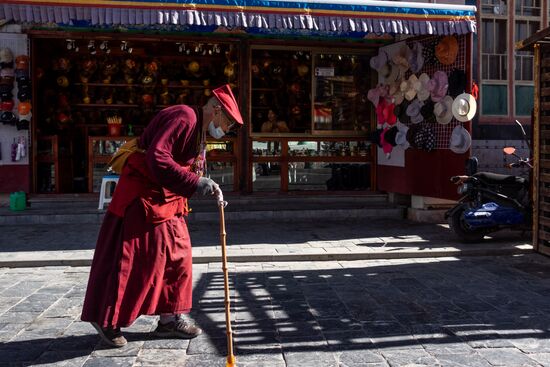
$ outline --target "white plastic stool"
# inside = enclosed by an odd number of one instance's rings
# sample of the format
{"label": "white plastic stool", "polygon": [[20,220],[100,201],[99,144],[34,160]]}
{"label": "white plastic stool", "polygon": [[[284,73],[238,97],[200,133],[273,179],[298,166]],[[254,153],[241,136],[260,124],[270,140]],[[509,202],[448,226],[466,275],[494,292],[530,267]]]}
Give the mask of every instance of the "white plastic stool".
{"label": "white plastic stool", "polygon": [[117,184],[119,180],[119,176],[117,175],[107,175],[102,178],[101,188],[100,189],[99,205],[98,209],[103,209],[104,205],[104,204],[109,203],[111,202],[112,198],[110,194],[106,198],[108,184],[109,185],[113,182]]}

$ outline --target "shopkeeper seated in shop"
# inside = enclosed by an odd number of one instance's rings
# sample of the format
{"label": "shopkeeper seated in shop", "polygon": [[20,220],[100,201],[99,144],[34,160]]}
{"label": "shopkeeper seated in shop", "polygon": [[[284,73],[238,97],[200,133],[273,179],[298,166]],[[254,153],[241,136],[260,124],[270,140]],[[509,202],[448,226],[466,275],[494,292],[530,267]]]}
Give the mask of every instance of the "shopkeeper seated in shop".
{"label": "shopkeeper seated in shop", "polygon": [[285,133],[290,131],[288,127],[286,122],[278,119],[278,114],[276,109],[270,108],[267,116],[268,120],[263,123],[261,127],[261,132],[270,133]]}

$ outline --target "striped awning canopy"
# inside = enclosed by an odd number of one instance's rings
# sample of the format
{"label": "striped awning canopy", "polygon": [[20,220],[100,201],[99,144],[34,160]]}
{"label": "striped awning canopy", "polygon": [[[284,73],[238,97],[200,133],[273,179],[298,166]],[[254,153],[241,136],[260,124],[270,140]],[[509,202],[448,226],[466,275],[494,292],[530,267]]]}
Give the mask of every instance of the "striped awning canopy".
{"label": "striped awning canopy", "polygon": [[477,9],[473,6],[394,1],[324,0],[295,1],[255,0],[136,0],[132,1],[120,0],[4,0],[0,6],[0,19],[25,24],[55,24],[67,26],[86,26],[107,27],[112,26],[139,27],[202,27],[214,30],[219,27],[242,30],[246,32],[268,32],[277,33],[308,32],[320,34],[340,33],[376,34],[440,35],[472,33],[476,31],[475,14]]}

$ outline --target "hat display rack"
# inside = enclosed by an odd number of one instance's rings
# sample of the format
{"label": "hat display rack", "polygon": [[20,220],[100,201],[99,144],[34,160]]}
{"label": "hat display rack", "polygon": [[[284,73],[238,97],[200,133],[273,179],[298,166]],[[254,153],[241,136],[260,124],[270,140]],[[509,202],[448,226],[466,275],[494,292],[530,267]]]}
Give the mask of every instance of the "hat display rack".
{"label": "hat display rack", "polygon": [[25,36],[9,34],[0,41],[0,165],[11,164],[28,164],[28,145],[32,112],[31,99],[31,83],[29,75],[29,59],[27,55],[27,40]]}
{"label": "hat display rack", "polygon": [[[413,148],[422,149],[422,140],[429,136],[428,147],[423,149],[430,151],[437,149],[449,149],[458,154],[463,153],[464,149],[453,147],[457,140],[457,132],[461,130],[459,136],[466,140],[470,135],[463,127],[463,123],[471,120],[475,114],[476,103],[472,96],[466,93],[468,90],[465,74],[457,80],[456,76],[466,69],[466,56],[467,38],[462,35],[442,36],[434,36],[405,40],[406,47],[395,49],[394,55],[388,55],[390,50],[382,49],[370,66],[377,70],[384,83],[369,91],[369,100],[386,116],[388,106],[393,107],[392,100],[395,104],[394,112],[399,122],[394,125],[391,120],[378,128],[396,126],[402,130],[404,125],[409,128],[407,132],[407,142]],[[448,88],[440,93],[427,98],[426,93],[417,93],[411,89],[413,84],[420,85],[424,83],[431,88],[437,88],[437,81],[443,82],[448,79]],[[414,52],[422,54],[423,62],[417,62],[401,67],[399,60],[415,60]],[[379,101],[385,106],[380,107],[380,103],[375,103],[380,95]],[[377,114],[379,123],[381,114]],[[388,60],[393,61],[390,67]],[[425,80],[427,75],[431,81]]]}

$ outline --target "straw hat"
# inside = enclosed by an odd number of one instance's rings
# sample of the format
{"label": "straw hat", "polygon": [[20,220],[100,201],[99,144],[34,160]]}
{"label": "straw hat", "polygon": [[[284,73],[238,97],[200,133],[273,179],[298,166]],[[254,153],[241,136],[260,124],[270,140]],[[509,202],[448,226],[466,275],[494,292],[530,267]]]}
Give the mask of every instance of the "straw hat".
{"label": "straw hat", "polygon": [[430,79],[428,75],[426,73],[422,73],[415,83],[414,88],[416,91],[417,98],[421,101],[424,101],[430,98],[430,92],[428,88],[428,83]]}
{"label": "straw hat", "polygon": [[412,51],[404,41],[397,49],[394,53],[391,58],[392,63],[398,66],[403,75],[410,67],[409,62],[410,57],[411,59]]}
{"label": "straw hat", "polygon": [[453,130],[451,136],[449,144],[449,149],[455,153],[460,154],[466,153],[470,148],[472,139],[468,131],[461,125],[457,125]]}
{"label": "straw hat", "polygon": [[440,63],[444,65],[450,65],[454,63],[457,57],[458,53],[458,42],[455,36],[444,36],[440,41],[435,48],[435,54]]}
{"label": "straw hat", "polygon": [[452,112],[455,118],[460,122],[464,122],[472,120],[476,113],[477,103],[475,99],[472,95],[467,93],[462,94],[458,95],[452,104]]}
{"label": "straw hat", "polygon": [[453,116],[452,106],[453,104],[453,98],[449,96],[445,96],[441,101],[437,102],[434,106],[434,113],[436,120],[439,124],[448,124],[452,120]]}
{"label": "straw hat", "polygon": [[402,81],[400,85],[400,89],[404,96],[408,101],[412,101],[416,96],[417,90],[415,89],[415,85],[418,81],[418,79],[415,74],[412,74],[409,78],[409,79]]}

